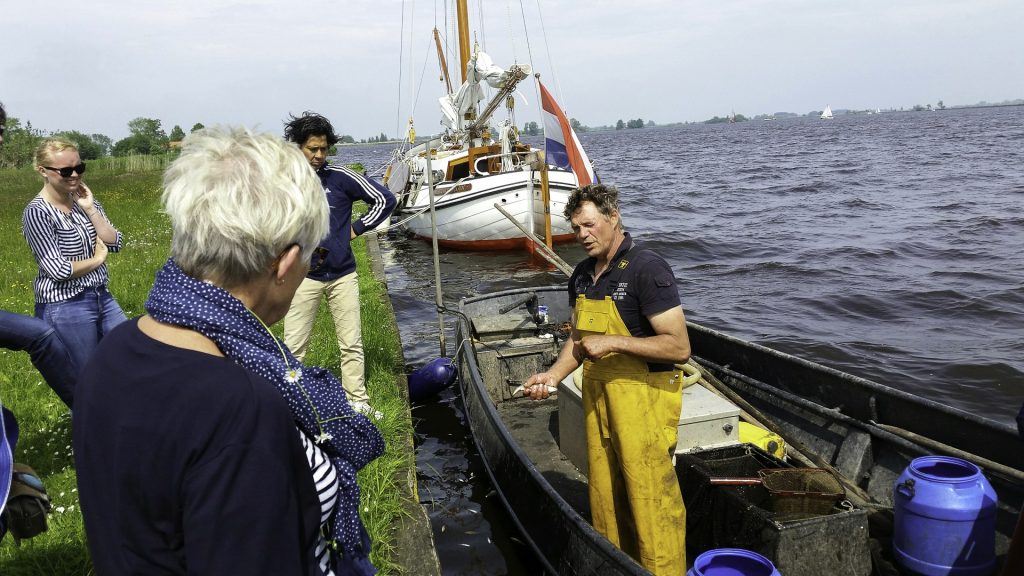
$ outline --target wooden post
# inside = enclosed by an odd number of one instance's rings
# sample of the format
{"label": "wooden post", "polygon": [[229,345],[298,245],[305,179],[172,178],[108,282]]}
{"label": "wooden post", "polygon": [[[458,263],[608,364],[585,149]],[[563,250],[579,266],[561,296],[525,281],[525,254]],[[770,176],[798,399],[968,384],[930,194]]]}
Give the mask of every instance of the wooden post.
{"label": "wooden post", "polygon": [[528,240],[532,241],[538,249],[537,253],[554,265],[568,277],[572,275],[574,268],[558,256],[553,249],[549,248],[542,244],[538,238],[529,231],[506,210],[498,203],[494,203],[492,206],[507,218],[517,227],[522,231]]}
{"label": "wooden post", "polygon": [[543,205],[545,230],[544,235],[545,244],[550,250],[553,246],[553,237],[551,221],[550,198],[550,193],[548,169],[544,151],[540,150],[535,150],[530,161],[532,169],[540,172],[541,178],[541,200]]}
{"label": "wooden post", "polygon": [[444,307],[441,283],[441,273],[440,269],[435,206],[435,185],[431,163],[431,149],[435,142],[431,140],[426,143],[425,167],[428,186],[433,258],[435,282],[435,303],[438,316],[439,334],[440,356],[445,358],[446,354],[445,329],[443,311]]}
{"label": "wooden post", "polygon": [[541,195],[544,208],[545,242],[548,248],[552,248],[553,244],[553,238],[551,218],[548,166],[543,152],[539,152],[541,163]]}

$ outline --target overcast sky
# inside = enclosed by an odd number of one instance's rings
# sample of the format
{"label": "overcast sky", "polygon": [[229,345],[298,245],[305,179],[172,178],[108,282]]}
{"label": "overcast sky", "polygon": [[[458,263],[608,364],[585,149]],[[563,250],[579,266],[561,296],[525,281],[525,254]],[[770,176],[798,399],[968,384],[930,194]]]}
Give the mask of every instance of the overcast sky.
{"label": "overcast sky", "polygon": [[[618,119],[644,118],[660,123],[701,120],[734,112],[747,115],[780,111],[805,112],[829,105],[834,109],[897,108],[942,101],[949,105],[1024,98],[1024,0],[703,0],[520,0],[469,0],[475,33],[498,65],[532,62],[568,114],[588,125],[612,124]],[[187,131],[193,124],[244,124],[279,133],[286,114],[311,109],[329,116],[340,132],[363,138],[383,132],[393,136],[414,107],[419,134],[437,131],[439,116],[435,102],[442,90],[430,32],[435,23],[444,31],[446,1],[345,0],[337,2],[281,0],[91,0],[4,0],[0,5],[0,95],[10,114],[45,130],[73,129],[119,139],[127,134],[127,121],[139,116],[159,118],[168,132],[177,123]],[[517,104],[517,123],[540,119],[534,86],[524,83]]]}

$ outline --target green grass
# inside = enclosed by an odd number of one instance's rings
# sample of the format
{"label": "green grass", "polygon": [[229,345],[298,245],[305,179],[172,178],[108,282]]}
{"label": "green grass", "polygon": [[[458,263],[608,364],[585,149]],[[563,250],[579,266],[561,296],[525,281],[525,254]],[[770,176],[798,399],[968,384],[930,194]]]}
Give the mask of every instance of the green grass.
{"label": "green grass", "polygon": [[[69,412],[43,381],[25,353],[0,349],[0,400],[17,415],[22,433],[15,460],[29,464],[40,474],[55,507],[49,518],[49,531],[16,547],[10,535],[0,543],[0,573],[5,576],[84,575],[93,573],[86,546],[71,447],[71,432]],[[362,496],[361,512],[374,544],[371,558],[384,574],[400,574],[392,548],[393,532],[402,519],[401,471],[414,464],[414,455],[405,447],[412,428],[403,396],[397,387],[397,375],[403,369],[399,337],[392,321],[381,321],[391,316],[384,287],[372,277],[367,261],[365,241],[359,238],[353,245],[359,265],[364,344],[369,388],[374,407],[385,414],[378,425],[388,445],[387,452],[359,473]],[[153,168],[128,175],[124,166],[98,162],[90,164],[86,180],[125,239],[123,251],[108,258],[112,292],[128,316],[140,316],[155,274],[168,256],[171,226],[159,207],[161,173]],[[0,309],[31,315],[33,311],[32,282],[37,270],[21,231],[21,212],[41,187],[41,179],[29,169],[0,170]],[[338,372],[340,354],[327,310],[320,310],[308,359]],[[272,329],[280,336],[279,324]]]}

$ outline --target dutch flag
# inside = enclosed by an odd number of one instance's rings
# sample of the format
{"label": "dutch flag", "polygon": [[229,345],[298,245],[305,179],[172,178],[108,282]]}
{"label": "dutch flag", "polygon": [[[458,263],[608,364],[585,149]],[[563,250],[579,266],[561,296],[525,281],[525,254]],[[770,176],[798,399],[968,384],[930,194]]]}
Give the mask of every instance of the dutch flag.
{"label": "dutch flag", "polygon": [[598,181],[590,161],[574,131],[555,100],[543,84],[538,81],[540,88],[544,127],[546,158],[548,163],[565,169],[571,169],[576,175],[580,188]]}

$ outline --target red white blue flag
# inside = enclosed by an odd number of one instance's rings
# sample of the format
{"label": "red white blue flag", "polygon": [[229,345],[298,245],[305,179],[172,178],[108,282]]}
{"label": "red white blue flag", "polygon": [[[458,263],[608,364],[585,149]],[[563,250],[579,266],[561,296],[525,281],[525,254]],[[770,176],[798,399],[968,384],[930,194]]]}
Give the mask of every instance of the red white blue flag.
{"label": "red white blue flag", "polygon": [[571,169],[576,175],[580,187],[593,183],[598,181],[590,161],[585,152],[579,140],[558,104],[543,84],[538,81],[540,87],[544,126],[546,159],[548,163],[565,169]]}

